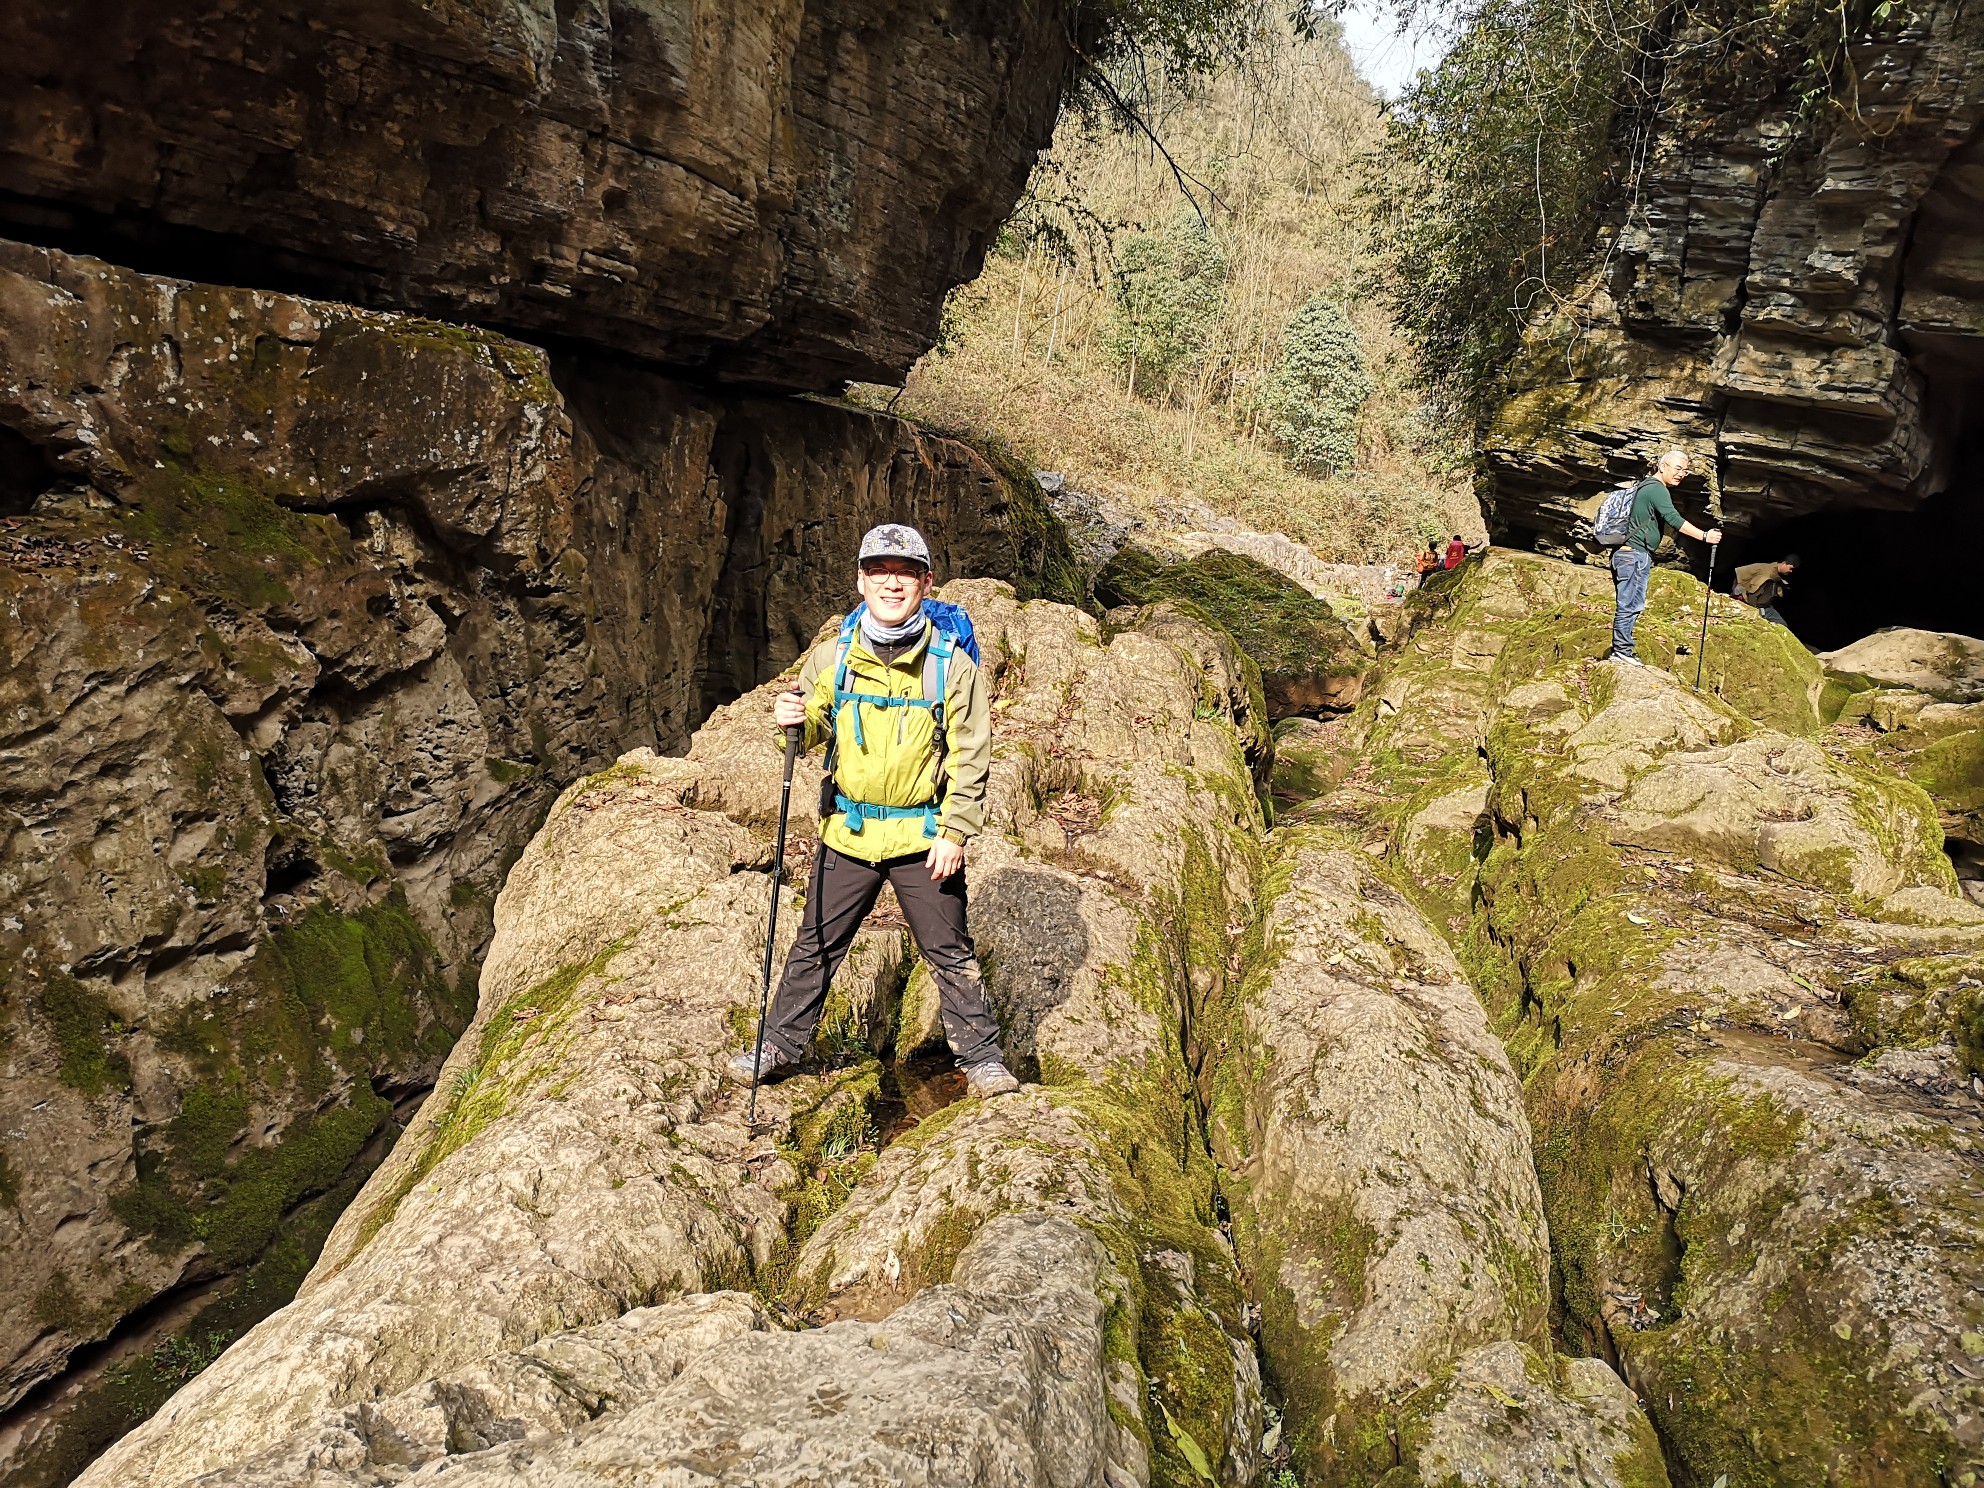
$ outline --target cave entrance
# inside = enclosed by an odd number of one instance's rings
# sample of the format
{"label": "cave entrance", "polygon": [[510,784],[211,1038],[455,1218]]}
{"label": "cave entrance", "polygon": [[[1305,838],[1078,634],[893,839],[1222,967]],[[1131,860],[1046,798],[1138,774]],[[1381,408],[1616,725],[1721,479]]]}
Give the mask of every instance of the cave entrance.
{"label": "cave entrance", "polygon": [[1800,555],[1802,567],[1778,607],[1796,636],[1814,651],[1835,650],[1883,628],[1901,626],[1984,637],[1984,474],[1974,464],[1966,485],[1943,492],[1912,512],[1835,507],[1795,519],[1740,543],[1731,541],[1736,565],[1772,560],[1792,551]]}
{"label": "cave entrance", "polygon": [[1907,627],[1984,637],[1984,459],[1984,337],[1911,334],[1911,359],[1924,380],[1924,415],[1933,454],[1923,484],[1934,494],[1910,511],[1839,505],[1792,519],[1730,545],[1735,565],[1771,560],[1795,551],[1803,567],[1778,607],[1795,634],[1816,652],[1840,648],[1886,627]]}
{"label": "cave entrance", "polygon": [[1795,633],[1815,650],[1833,650],[1884,627],[1902,626],[1984,637],[1984,585],[1977,570],[1984,551],[1984,321],[1984,259],[1977,254],[1978,224],[1984,221],[1984,129],[1953,150],[1917,208],[1900,274],[1897,321],[1901,345],[1920,380],[1922,428],[1928,437],[1928,461],[1914,488],[1931,494],[1909,512],[1852,507],[1850,492],[1839,506],[1797,518],[1748,538],[1732,556],[1739,565],[1799,552],[1805,567],[1779,607]]}

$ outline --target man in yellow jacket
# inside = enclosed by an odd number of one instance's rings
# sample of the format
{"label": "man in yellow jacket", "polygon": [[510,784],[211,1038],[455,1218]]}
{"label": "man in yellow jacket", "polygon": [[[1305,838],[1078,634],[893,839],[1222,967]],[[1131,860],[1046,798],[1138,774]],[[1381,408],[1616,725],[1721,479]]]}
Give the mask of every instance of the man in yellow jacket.
{"label": "man in yellow jacket", "polygon": [[[831,801],[824,799],[820,841],[800,927],[767,1017],[759,1078],[773,1078],[800,1063],[822,1013],[829,984],[886,881],[893,886],[905,919],[940,992],[942,1025],[974,1097],[1009,1093],[1020,1084],[1005,1066],[967,920],[965,845],[983,826],[985,787],[991,757],[990,708],[977,665],[958,647],[937,668],[930,648],[943,642],[922,609],[933,585],[929,549],[915,528],[887,523],[866,534],[858,558],[858,587],[866,608],[842,660],[838,637],[822,642],[804,661],[795,690],[777,698],[774,718],[781,728],[804,725],[806,749],[830,742]],[[733,1058],[730,1072],[741,1084],[753,1078],[752,1049]]]}

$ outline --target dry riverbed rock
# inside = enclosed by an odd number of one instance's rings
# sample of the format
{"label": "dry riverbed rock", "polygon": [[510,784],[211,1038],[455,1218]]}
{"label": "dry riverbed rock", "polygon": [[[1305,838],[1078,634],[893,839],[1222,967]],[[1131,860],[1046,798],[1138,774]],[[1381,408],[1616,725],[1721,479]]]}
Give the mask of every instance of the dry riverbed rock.
{"label": "dry riverbed rock", "polygon": [[[1771,664],[1780,639],[1734,626],[1722,635],[1722,688],[1695,694],[1688,658],[1642,671],[1597,663],[1611,606],[1602,578],[1549,560],[1497,552],[1454,589],[1450,614],[1429,614],[1378,697],[1452,700],[1487,773],[1489,825],[1442,877],[1407,884],[1449,929],[1523,1078],[1568,1336],[1615,1361],[1658,1424],[1671,1461],[1688,1481],[1754,1485],[1971,1481],[1984,1472],[1984,1386],[1975,1381],[1984,1209],[1975,1176],[1984,1118],[1968,1081],[1983,933],[1956,894],[1927,800],[1904,782],[1812,749],[1812,663]],[[1439,732],[1401,711],[1355,719],[1381,753],[1315,812],[1403,842],[1461,768],[1414,757],[1408,740]],[[1641,650],[1664,659],[1700,619],[1700,586],[1658,574]],[[1492,648],[1495,662],[1478,681],[1471,658]],[[1804,852],[1804,833],[1833,835]]]}
{"label": "dry riverbed rock", "polygon": [[[1223,996],[1234,931],[1259,869],[1255,759],[1265,736],[1243,659],[1225,636],[1162,609],[1109,638],[1089,616],[976,582],[944,591],[972,608],[997,702],[990,826],[974,867],[979,939],[1014,1061],[1044,1081],[1017,1096],[941,1108],[882,1147],[879,1048],[893,1044],[910,949],[900,925],[873,924],[835,986],[814,1069],[762,1091],[758,1131],[718,1070],[753,1022],[779,757],[767,687],[716,713],[684,760],[638,753],[568,789],[505,886],[477,1013],[420,1116],[341,1221],[296,1302],[256,1329],[90,1470],[84,1483],[286,1483],[299,1460],[351,1482],[447,1448],[451,1481],[582,1482],[614,1461],[681,1462],[715,1481],[837,1479],[858,1461],[946,1462],[938,1482],[1191,1482],[1199,1462],[1223,1484],[1253,1480],[1262,1401],[1234,1260],[1215,1223],[1212,1164],[1193,1118],[1190,1035],[1204,1002]],[[615,1395],[597,1422],[576,1425],[571,1401]],[[723,1333],[691,1358],[682,1330]],[[719,1441],[746,1443],[723,1467],[709,1457]],[[758,1304],[704,1297],[746,1285]],[[567,1354],[593,1363],[549,1381]]]}

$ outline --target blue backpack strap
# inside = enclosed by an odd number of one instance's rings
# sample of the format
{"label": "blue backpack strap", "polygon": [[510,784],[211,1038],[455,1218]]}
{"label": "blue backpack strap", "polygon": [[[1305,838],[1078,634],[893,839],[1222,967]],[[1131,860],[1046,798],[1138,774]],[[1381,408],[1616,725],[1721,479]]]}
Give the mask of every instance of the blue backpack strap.
{"label": "blue backpack strap", "polygon": [[[833,685],[834,693],[830,721],[832,741],[827,769],[830,773],[837,760],[838,724],[841,709],[853,696],[846,688],[849,654],[865,607],[858,604],[843,620],[838,635]],[[853,714],[857,745],[865,749],[865,740],[862,736],[859,707]]]}

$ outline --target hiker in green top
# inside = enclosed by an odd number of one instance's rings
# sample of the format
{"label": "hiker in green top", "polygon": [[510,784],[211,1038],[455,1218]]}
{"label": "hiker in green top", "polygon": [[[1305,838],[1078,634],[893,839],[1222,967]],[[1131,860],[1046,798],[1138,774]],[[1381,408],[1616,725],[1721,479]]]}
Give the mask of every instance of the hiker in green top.
{"label": "hiker in green top", "polygon": [[1615,616],[1610,659],[1643,666],[1634,649],[1634,629],[1646,603],[1653,556],[1668,530],[1678,529],[1682,534],[1714,545],[1720,543],[1723,534],[1719,528],[1702,529],[1681,518],[1673,504],[1670,490],[1688,477],[1691,460],[1685,451],[1674,447],[1660,457],[1653,476],[1643,482],[1634,494],[1626,541],[1614,551],[1611,562],[1615,580]]}
{"label": "hiker in green top", "polygon": [[[965,845],[983,826],[985,788],[991,759],[990,701],[975,662],[960,648],[946,650],[941,668],[931,653],[934,700],[925,693],[926,655],[939,638],[923,606],[933,587],[929,549],[916,529],[891,522],[868,532],[859,551],[857,585],[866,608],[845,642],[830,636],[806,657],[794,689],[776,698],[773,717],[781,729],[804,726],[807,749],[832,741],[832,799],[823,798],[820,840],[798,933],[767,1015],[758,1078],[770,1080],[797,1067],[811,1043],[831,982],[886,880],[890,885],[940,995],[940,1021],[973,1096],[1005,1095],[1020,1085],[1006,1067],[967,920]],[[733,1058],[728,1071],[741,1084],[753,1079],[753,1048]]]}

